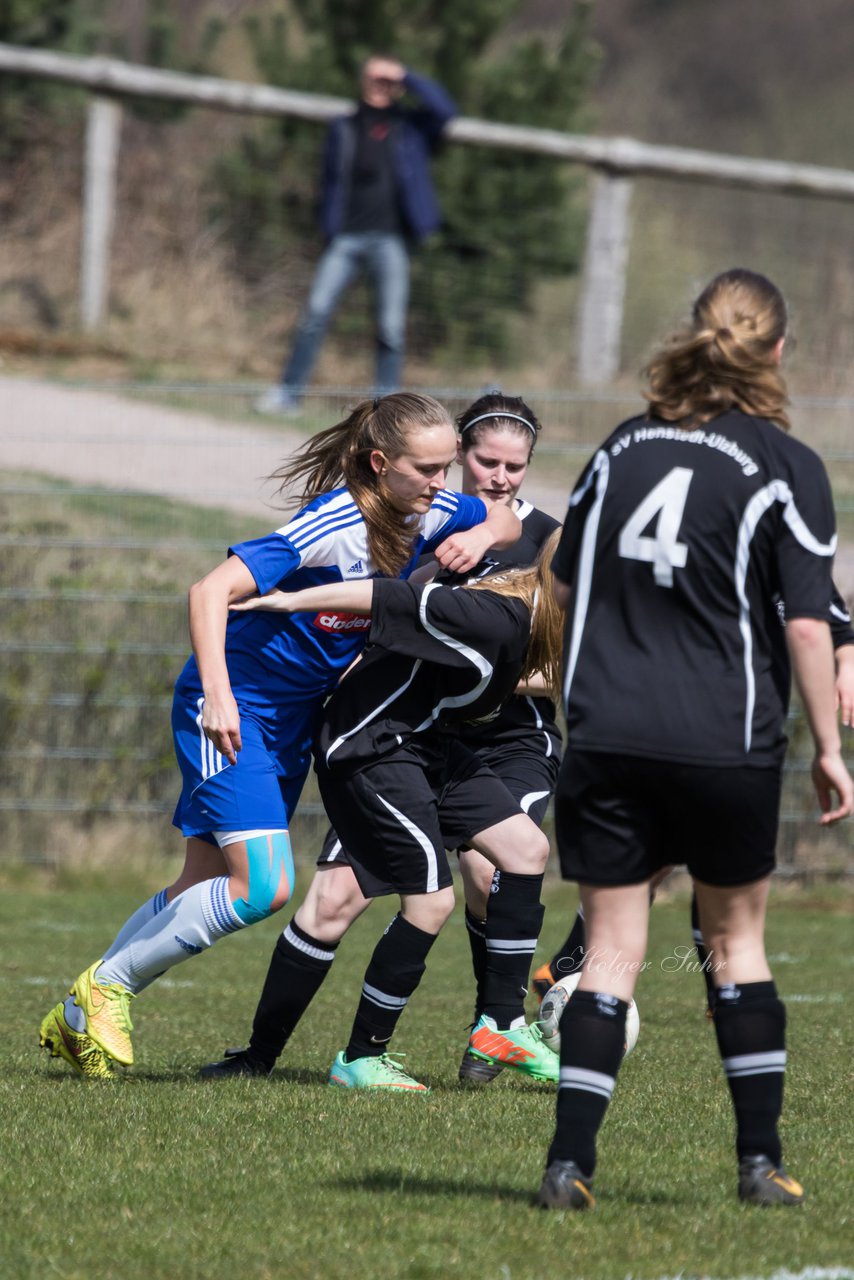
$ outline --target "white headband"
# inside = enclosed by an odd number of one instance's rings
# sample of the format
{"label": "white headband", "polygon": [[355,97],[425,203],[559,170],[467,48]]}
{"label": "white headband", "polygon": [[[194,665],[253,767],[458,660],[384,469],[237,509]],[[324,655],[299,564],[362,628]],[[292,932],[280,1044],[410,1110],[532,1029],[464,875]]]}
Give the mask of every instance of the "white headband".
{"label": "white headband", "polygon": [[484,420],[492,418],[508,418],[522,423],[532,434],[536,438],[537,434],[537,430],[533,424],[527,419],[514,413],[496,410],[482,414],[468,422],[461,428],[460,433],[462,435],[467,430],[476,424]]}

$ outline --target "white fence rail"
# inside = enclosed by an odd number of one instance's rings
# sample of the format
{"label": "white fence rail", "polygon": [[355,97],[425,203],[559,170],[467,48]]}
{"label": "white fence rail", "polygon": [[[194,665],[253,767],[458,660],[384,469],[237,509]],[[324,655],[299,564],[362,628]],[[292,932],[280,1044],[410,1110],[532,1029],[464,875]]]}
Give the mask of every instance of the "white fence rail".
{"label": "white fence rail", "polygon": [[[453,143],[524,151],[590,167],[598,172],[588,231],[578,339],[579,382],[583,386],[605,385],[617,374],[626,268],[631,234],[630,218],[631,178],[640,175],[854,202],[854,172],[827,167],[731,156],[684,148],[651,145],[628,138],[600,138],[459,117],[448,125],[445,136]],[[353,105],[346,99],[151,68],[102,57],[85,58],[0,43],[0,72],[47,79],[84,88],[91,94],[87,136],[80,292],[81,322],[90,331],[105,320],[115,193],[115,170],[121,126],[120,100],[126,96],[179,101],[199,107],[256,115],[292,116],[324,123]]]}

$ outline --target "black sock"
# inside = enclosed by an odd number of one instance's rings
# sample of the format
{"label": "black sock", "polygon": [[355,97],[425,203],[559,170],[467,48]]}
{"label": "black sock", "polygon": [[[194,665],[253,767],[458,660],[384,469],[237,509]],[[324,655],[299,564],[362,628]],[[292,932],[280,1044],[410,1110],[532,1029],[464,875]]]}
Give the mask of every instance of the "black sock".
{"label": "black sock", "polygon": [[785,1006],[779,998],[773,980],[746,984],[729,984],[717,988],[714,1009],[714,1021],[719,1049],[734,1105],[737,1133],[736,1146],[738,1158],[749,1155],[765,1154],[776,1166],[781,1161],[781,1146],[776,1127],[782,1108],[785,1061]]}
{"label": "black sock", "polygon": [[699,913],[696,894],[693,892],[691,902],[691,917],[692,935],[706,990],[707,1006],[709,1010],[713,1010],[715,1002],[715,989],[712,970],[712,956],[706,948],[704,943],[699,920]]}
{"label": "black sock", "polygon": [[592,1177],[596,1162],[596,1137],[612,1094],[617,1074],[624,1052],[627,1003],[611,995],[576,990],[571,997],[561,1019],[560,1077],[557,1101],[556,1131],[548,1155],[547,1164],[557,1159],[574,1161],[586,1177]]}
{"label": "black sock", "polygon": [[556,981],[580,970],[583,964],[585,952],[585,934],[583,913],[580,907],[568,936],[554,955],[549,966]]}
{"label": "black sock", "polygon": [[401,1015],[410,997],[417,987],[426,968],[426,957],[437,936],[423,931],[397,914],[377,945],[367,969],[360,999],[345,1055],[346,1061],[352,1062],[355,1058],[380,1055],[385,1052]]}
{"label": "black sock", "polygon": [[485,922],[474,916],[466,905],[465,912],[465,922],[471,953],[472,965],[476,986],[474,1017],[473,1022],[477,1023],[483,1011],[484,989],[487,965],[487,956]]}
{"label": "black sock", "polygon": [[277,940],[255,1015],[249,1049],[251,1056],[271,1069],[296,1026],[329,972],[338,944],[323,942],[311,937],[292,920]]}
{"label": "black sock", "polygon": [[495,1020],[498,1028],[505,1029],[524,1015],[524,1000],[527,990],[531,963],[541,929],[544,910],[539,898],[544,875],[525,875],[496,871],[487,904],[486,935],[487,967],[484,984],[482,1012]]}

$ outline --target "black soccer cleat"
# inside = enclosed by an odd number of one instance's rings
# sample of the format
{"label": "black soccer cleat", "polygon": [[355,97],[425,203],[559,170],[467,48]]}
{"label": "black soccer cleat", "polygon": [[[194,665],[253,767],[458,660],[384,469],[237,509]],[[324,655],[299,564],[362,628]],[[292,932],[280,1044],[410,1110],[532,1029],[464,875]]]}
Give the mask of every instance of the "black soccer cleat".
{"label": "black soccer cleat", "polygon": [[536,1205],[545,1209],[562,1209],[585,1210],[595,1207],[595,1199],[592,1194],[592,1184],[590,1179],[584,1176],[576,1163],[569,1160],[554,1160],[548,1165],[535,1201]]}
{"label": "black soccer cleat", "polygon": [[199,1079],[232,1079],[240,1077],[268,1077],[272,1069],[253,1055],[249,1049],[226,1049],[223,1060],[207,1064],[198,1071]]}
{"label": "black soccer cleat", "polygon": [[489,1084],[504,1070],[504,1064],[500,1062],[485,1061],[477,1058],[466,1049],[461,1060],[458,1072],[458,1076],[461,1082],[480,1085]]}
{"label": "black soccer cleat", "polygon": [[788,1174],[782,1165],[775,1166],[769,1158],[763,1155],[751,1155],[741,1159],[739,1166],[738,1196],[740,1200],[763,1206],[804,1204],[805,1195],[802,1186]]}

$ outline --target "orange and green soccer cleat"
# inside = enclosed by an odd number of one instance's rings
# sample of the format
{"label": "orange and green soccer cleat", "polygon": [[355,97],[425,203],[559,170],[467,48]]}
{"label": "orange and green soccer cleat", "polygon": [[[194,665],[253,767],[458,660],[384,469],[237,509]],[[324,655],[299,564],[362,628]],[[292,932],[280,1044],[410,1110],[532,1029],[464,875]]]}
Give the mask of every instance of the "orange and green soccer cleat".
{"label": "orange and green soccer cleat", "polygon": [[99,959],[77,978],[70,992],[78,1006],[83,1009],[86,1017],[86,1031],[91,1038],[108,1056],[125,1065],[132,1065],[134,1058],[130,1034],[133,1028],[130,1016],[129,1002],[134,995],[119,984],[101,984],[96,979],[96,972],[101,963]]}
{"label": "orange and green soccer cleat", "polygon": [[535,1023],[505,1030],[498,1030],[495,1021],[484,1014],[472,1031],[468,1047],[469,1054],[486,1062],[499,1063],[541,1081],[557,1082],[559,1075],[559,1057],[543,1043],[540,1027]]}

